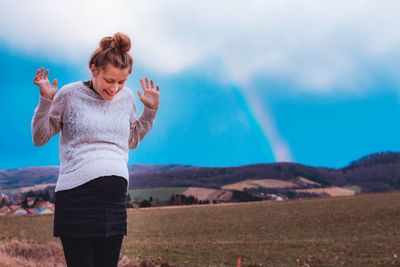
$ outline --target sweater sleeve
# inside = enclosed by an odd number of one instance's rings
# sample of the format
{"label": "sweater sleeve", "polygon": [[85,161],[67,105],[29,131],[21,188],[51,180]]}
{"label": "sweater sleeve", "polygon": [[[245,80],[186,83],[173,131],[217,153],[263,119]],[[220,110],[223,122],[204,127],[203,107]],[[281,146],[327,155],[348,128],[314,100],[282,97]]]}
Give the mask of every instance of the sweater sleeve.
{"label": "sweater sleeve", "polygon": [[39,103],[35,109],[31,124],[32,139],[35,146],[42,146],[46,144],[50,139],[60,131],[62,123],[62,117],[64,106],[64,97],[60,89],[56,94],[52,101],[39,95]]}
{"label": "sweater sleeve", "polygon": [[145,136],[150,130],[152,128],[153,124],[157,111],[144,106],[144,109],[142,113],[138,119],[136,117],[136,107],[134,101],[132,101],[133,103],[133,107],[130,119],[130,129],[129,144],[129,148],[132,149],[136,148],[138,144]]}

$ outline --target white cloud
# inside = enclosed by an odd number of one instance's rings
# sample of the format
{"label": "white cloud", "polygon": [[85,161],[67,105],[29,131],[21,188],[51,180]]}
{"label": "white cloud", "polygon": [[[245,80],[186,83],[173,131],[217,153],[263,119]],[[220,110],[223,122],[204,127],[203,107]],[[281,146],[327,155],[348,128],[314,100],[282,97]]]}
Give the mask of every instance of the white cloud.
{"label": "white cloud", "polygon": [[57,60],[81,61],[89,56],[101,37],[120,31],[128,32],[133,38],[135,59],[147,68],[166,74],[178,72],[212,58],[216,58],[222,63],[231,79],[240,84],[247,84],[256,76],[271,76],[292,82],[302,89],[323,92],[338,88],[357,89],[372,82],[365,66],[365,62],[383,70],[395,67],[386,65],[395,57],[399,58],[400,36],[398,32],[400,21],[397,15],[400,5],[399,1],[355,1],[336,0],[332,1],[311,0],[293,1],[288,0],[272,1],[258,1],[254,0],[222,1],[151,1],[117,0],[112,2],[106,1],[79,1],[75,0],[63,1],[42,0],[32,1],[13,1],[8,0],[0,2],[0,39],[16,49],[21,49],[28,53],[47,55]]}

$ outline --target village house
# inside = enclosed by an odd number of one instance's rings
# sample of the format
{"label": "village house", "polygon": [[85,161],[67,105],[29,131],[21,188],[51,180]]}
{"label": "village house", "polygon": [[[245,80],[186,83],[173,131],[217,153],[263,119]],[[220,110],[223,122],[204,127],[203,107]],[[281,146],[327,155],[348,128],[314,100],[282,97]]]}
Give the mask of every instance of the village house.
{"label": "village house", "polygon": [[54,214],[54,204],[50,203],[49,201],[33,199],[31,198],[27,198],[27,203],[30,208],[24,208],[20,205],[11,205],[3,206],[0,210],[0,216],[9,215],[33,215],[50,214]]}
{"label": "village house", "polygon": [[28,214],[28,211],[20,206],[21,205],[13,205],[9,206],[10,208],[10,210],[8,214],[6,215],[24,215]]}
{"label": "village house", "polygon": [[32,212],[31,214],[36,214],[40,215],[45,214],[52,214],[54,213],[53,210],[52,211],[49,207],[45,206],[42,206],[44,207],[35,208]]}

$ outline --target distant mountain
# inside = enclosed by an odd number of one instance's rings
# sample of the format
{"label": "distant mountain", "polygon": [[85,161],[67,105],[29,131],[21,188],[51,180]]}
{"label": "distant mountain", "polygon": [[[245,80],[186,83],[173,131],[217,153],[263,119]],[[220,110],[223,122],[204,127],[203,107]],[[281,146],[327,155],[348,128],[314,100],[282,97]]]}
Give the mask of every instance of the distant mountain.
{"label": "distant mountain", "polygon": [[59,167],[57,166],[48,166],[46,167],[33,167],[14,169],[4,170],[0,170],[0,189],[18,188],[19,187],[31,186],[39,184],[50,183],[55,183],[57,179]]}
{"label": "distant mountain", "polygon": [[[339,169],[319,167],[313,167],[295,163],[284,163],[258,164],[235,167],[198,167],[186,165],[128,165],[130,176],[130,189],[168,187],[201,187],[218,189],[225,185],[234,183],[249,179],[257,180],[268,179],[278,179],[287,181],[299,177],[303,177],[326,186],[348,186],[355,185],[360,187],[363,192],[373,192],[400,189],[400,153],[394,152],[383,152],[369,155],[352,162],[347,166]],[[58,167],[51,166],[49,167],[34,167],[0,171],[0,189],[4,190],[13,188],[30,186],[45,183],[55,183],[58,175]]]}

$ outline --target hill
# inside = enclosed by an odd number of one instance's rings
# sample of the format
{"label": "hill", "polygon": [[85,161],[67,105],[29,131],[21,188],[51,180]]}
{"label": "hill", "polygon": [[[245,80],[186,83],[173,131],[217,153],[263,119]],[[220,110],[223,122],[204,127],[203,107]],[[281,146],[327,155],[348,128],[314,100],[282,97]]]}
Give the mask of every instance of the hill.
{"label": "hill", "polygon": [[[218,189],[226,185],[241,182],[245,180],[263,180],[270,179],[290,182],[301,177],[325,187],[332,186],[344,187],[355,186],[359,187],[362,192],[377,192],[393,190],[400,188],[400,153],[392,152],[383,152],[369,155],[354,161],[342,168],[313,167],[300,164],[283,162],[266,164],[258,164],[235,167],[200,167],[185,165],[129,165],[130,181],[130,189],[170,187],[198,187]],[[58,168],[50,165],[50,167],[35,167],[0,171],[0,190],[37,185],[47,183],[56,183]]]}

